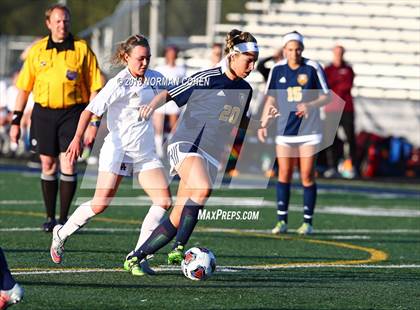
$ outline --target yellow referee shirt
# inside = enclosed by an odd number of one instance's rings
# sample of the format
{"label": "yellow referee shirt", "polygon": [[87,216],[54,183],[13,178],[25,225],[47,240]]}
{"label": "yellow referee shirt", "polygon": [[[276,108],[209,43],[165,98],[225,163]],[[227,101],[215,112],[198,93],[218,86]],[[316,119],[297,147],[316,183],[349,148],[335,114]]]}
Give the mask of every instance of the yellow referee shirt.
{"label": "yellow referee shirt", "polygon": [[63,43],[53,43],[49,36],[45,37],[39,41],[31,48],[27,58],[20,72],[16,85],[19,89],[33,93],[34,101],[44,107],[54,109],[60,109],[83,103],[88,103],[91,92],[97,91],[103,87],[101,76],[96,57],[84,40],[74,38],[70,33],[65,42],[65,48],[57,48],[53,45],[58,45]]}

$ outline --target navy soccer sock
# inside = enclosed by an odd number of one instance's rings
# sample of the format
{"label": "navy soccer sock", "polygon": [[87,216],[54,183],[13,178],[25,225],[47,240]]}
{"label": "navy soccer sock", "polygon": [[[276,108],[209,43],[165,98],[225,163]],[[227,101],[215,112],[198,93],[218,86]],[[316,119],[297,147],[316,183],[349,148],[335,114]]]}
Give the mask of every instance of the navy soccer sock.
{"label": "navy soccer sock", "polygon": [[9,290],[13,288],[16,283],[12,276],[8,267],[6,259],[2,249],[0,247],[0,289],[3,290]]}
{"label": "navy soccer sock", "polygon": [[278,221],[285,221],[287,224],[288,218],[288,209],[290,197],[290,187],[291,187],[290,183],[277,182],[276,188],[277,196],[277,209]]}
{"label": "navy soccer sock", "polygon": [[152,233],[150,236],[139,249],[132,254],[131,257],[135,256],[139,258],[140,261],[145,258],[149,255],[154,253],[167,244],[171,241],[176,234],[177,230],[175,226],[171,222],[169,218],[168,218],[160,224]]}
{"label": "navy soccer sock", "polygon": [[198,204],[190,199],[188,199],[183,209],[181,216],[180,223],[173,248],[175,248],[180,245],[184,246],[188,241],[198,221],[199,210],[203,208],[203,205]]}
{"label": "navy soccer sock", "polygon": [[313,185],[305,187],[304,185],[303,189],[303,193],[304,213],[304,222],[307,223],[312,224],[312,221],[316,202],[317,192],[317,187],[315,183]]}

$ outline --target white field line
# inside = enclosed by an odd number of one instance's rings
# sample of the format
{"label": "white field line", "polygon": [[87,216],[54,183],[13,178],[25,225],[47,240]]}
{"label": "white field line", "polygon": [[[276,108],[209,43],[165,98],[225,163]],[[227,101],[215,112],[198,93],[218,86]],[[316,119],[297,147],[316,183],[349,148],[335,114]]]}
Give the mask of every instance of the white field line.
{"label": "white field line", "polygon": [[[331,236],[331,238],[335,237],[344,239],[346,238],[351,239],[352,237],[357,238],[366,237],[368,236],[360,236],[356,234],[388,234],[420,234],[420,229],[316,229],[315,232],[317,234],[355,234],[355,236]],[[235,232],[242,231],[240,232],[259,233],[269,233],[272,231],[268,229],[241,229],[219,228],[199,227],[195,230],[198,232]],[[117,232],[138,232],[140,228],[97,228],[83,227],[81,232],[85,231],[110,233]],[[33,232],[43,230],[39,227],[11,227],[7,228],[0,228],[0,232]],[[297,232],[293,229],[287,230],[291,232]]]}
{"label": "white field line", "polygon": [[[326,265],[322,264],[318,265],[308,264],[294,264],[289,266],[240,266],[242,265],[235,266],[217,266],[216,272],[238,272],[244,270],[261,270],[284,269],[306,269],[333,268],[347,268],[370,269],[416,269],[420,268],[420,265],[415,264],[399,265]],[[11,272],[14,275],[35,275],[58,274],[90,273],[102,273],[127,272],[121,269],[107,269],[103,268],[81,269],[44,269],[40,268],[35,270]],[[178,271],[181,273],[180,267],[175,267],[162,265],[153,269],[158,272],[167,271]]]}
{"label": "white field line", "polygon": [[368,240],[372,238],[370,236],[362,235],[334,235],[329,237],[332,239],[337,240]]}
{"label": "white field line", "polygon": [[[385,217],[420,217],[420,210],[412,209],[406,209],[402,206],[397,206],[390,208],[385,208],[380,206],[358,207],[351,207],[343,205],[334,205],[330,206],[317,206],[315,212],[323,214],[333,214],[357,216],[363,216],[374,217],[378,216]],[[244,208],[271,208],[275,211],[275,202],[256,197],[243,198],[229,197],[211,197],[206,204],[207,207],[216,207],[221,208],[221,206]],[[135,206],[150,206],[151,202],[147,196],[140,196],[136,197],[117,197],[113,199],[112,205]],[[15,205],[42,204],[42,201],[32,200],[0,200],[0,205]],[[288,211],[297,212],[302,212],[302,207],[298,205],[291,205]],[[75,204],[78,205],[90,199],[89,197],[78,197]]]}

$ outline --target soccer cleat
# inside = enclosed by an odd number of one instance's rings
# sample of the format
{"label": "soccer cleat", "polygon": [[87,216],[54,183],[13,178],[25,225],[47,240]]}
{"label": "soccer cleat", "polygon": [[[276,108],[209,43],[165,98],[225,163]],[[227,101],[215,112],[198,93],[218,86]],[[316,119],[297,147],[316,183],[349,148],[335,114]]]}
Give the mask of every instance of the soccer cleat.
{"label": "soccer cleat", "polygon": [[129,258],[128,257],[124,263],[124,270],[131,272],[132,275],[135,276],[141,276],[145,275],[145,273],[142,269],[138,261],[138,259],[136,256],[132,256],[134,257]]}
{"label": "soccer cleat", "polygon": [[56,225],[53,230],[52,245],[51,243],[50,254],[53,262],[57,264],[60,264],[64,255],[64,244],[65,240],[62,240],[58,235],[58,231],[61,229],[62,225]]}
{"label": "soccer cleat", "polygon": [[16,283],[12,289],[5,291],[0,291],[0,308],[1,310],[5,309],[10,306],[19,302],[23,299],[24,291],[22,287],[18,284]]}
{"label": "soccer cleat", "polygon": [[185,246],[179,245],[169,253],[168,254],[168,264],[173,265],[180,265],[182,261],[184,258],[184,251],[183,253],[184,247]]}
{"label": "soccer cleat", "polygon": [[287,233],[287,224],[283,219],[282,221],[278,221],[278,222],[274,228],[272,230],[272,234],[283,234]]}
{"label": "soccer cleat", "polygon": [[43,231],[46,232],[52,232],[57,223],[55,219],[51,219],[50,221],[45,222],[42,226]]}
{"label": "soccer cleat", "polygon": [[311,224],[307,223],[303,223],[297,230],[297,233],[300,235],[309,235],[313,234],[313,226]]}

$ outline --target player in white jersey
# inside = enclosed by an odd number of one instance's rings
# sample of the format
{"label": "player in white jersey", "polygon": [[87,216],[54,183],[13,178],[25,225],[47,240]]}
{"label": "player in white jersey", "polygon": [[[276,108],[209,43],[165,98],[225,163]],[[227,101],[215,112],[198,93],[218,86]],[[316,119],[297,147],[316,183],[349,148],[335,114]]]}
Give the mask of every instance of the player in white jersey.
{"label": "player in white jersey", "polygon": [[[304,209],[304,222],[298,230],[299,234],[304,235],[311,234],[313,230],[312,225],[312,220],[315,206],[317,191],[314,174],[315,158],[318,146],[322,140],[322,129],[320,117],[320,107],[329,102],[329,90],[322,67],[317,62],[301,57],[304,48],[302,35],[297,32],[292,32],[285,35],[283,39],[284,51],[286,58],[277,63],[271,70],[267,81],[266,100],[263,115],[268,112],[270,108],[275,107],[280,111],[280,116],[277,120],[276,152],[279,167],[279,173],[277,187],[277,208],[278,222],[272,231],[274,234],[287,233],[287,218],[290,193],[290,185],[296,157],[300,163],[300,172],[304,195],[303,199]],[[264,142],[268,131],[264,128],[258,131],[259,139]]]}
{"label": "player in white jersey", "polygon": [[[109,131],[101,150],[99,160],[99,172],[94,197],[77,208],[65,225],[58,225],[54,227],[51,251],[51,256],[54,263],[61,263],[64,252],[64,243],[68,237],[85,225],[92,217],[103,212],[108,206],[115,195],[123,176],[128,176],[133,173],[138,174],[138,181],[153,203],[143,222],[138,242],[134,250],[138,249],[158,224],[172,203],[167,179],[163,170],[163,166],[155,152],[154,137],[154,130],[151,121],[138,121],[138,107],[149,103],[152,99],[164,86],[163,76],[156,71],[148,69],[151,55],[147,39],[140,35],[133,35],[120,45],[114,56],[114,62],[126,64],[126,68],[111,79],[82,113],[75,136],[68,148],[66,154],[67,159],[71,162],[77,160],[81,153],[81,140],[92,116],[100,117],[107,111],[107,126]],[[147,272],[154,272],[147,267],[142,269]]]}

